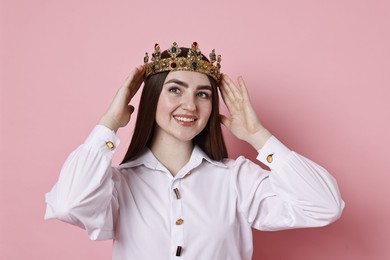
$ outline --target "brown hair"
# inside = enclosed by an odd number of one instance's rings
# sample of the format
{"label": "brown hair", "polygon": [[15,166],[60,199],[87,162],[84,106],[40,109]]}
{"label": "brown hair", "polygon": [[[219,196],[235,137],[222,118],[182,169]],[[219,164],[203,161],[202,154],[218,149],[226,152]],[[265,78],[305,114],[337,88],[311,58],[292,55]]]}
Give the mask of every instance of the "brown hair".
{"label": "brown hair", "polygon": [[[155,118],[158,100],[165,80],[169,72],[162,72],[146,78],[140,100],[135,128],[128,150],[121,163],[127,162],[135,158],[143,151],[145,147],[150,147],[154,132],[156,123],[155,120],[147,120],[151,118]],[[219,101],[217,83],[212,77],[208,76],[212,89],[212,109],[210,117],[207,124],[203,130],[193,139],[193,143],[199,146],[211,159],[219,161],[227,157],[227,151],[223,137],[219,117]],[[181,48],[181,53],[177,57],[186,57],[189,49],[185,48]],[[165,50],[161,55],[162,58],[170,57],[168,53]],[[204,61],[209,59],[203,57]]]}

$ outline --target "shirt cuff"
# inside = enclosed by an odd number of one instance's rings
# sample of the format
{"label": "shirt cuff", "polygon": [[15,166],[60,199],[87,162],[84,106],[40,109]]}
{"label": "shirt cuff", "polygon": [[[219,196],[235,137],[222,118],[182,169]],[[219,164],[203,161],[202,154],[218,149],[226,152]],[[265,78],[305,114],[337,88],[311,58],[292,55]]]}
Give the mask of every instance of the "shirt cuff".
{"label": "shirt cuff", "polygon": [[263,163],[267,166],[272,170],[276,170],[280,168],[287,160],[289,155],[292,151],[288,148],[275,137],[271,136],[263,146],[262,148],[258,150],[258,154],[257,159],[258,160]]}
{"label": "shirt cuff", "polygon": [[105,126],[101,125],[96,125],[92,131],[89,135],[84,143],[84,146],[97,150],[102,153],[107,154],[113,155],[117,149],[120,143],[119,139],[116,135],[114,131]]}

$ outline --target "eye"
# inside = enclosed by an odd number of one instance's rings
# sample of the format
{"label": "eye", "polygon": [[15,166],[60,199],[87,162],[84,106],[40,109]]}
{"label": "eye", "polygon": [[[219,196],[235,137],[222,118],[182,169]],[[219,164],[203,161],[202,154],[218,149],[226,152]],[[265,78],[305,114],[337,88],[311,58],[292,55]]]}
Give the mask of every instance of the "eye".
{"label": "eye", "polygon": [[170,92],[177,94],[178,94],[182,91],[177,87],[171,87],[167,90]]}
{"label": "eye", "polygon": [[206,92],[199,92],[198,91],[197,96],[203,99],[209,99],[211,95],[210,93]]}

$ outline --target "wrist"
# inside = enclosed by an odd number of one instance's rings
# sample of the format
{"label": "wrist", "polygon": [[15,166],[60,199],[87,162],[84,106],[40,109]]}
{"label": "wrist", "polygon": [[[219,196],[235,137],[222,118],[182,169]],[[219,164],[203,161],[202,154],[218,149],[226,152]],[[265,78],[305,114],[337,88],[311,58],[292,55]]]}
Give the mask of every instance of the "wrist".
{"label": "wrist", "polygon": [[98,124],[101,125],[103,125],[110,129],[116,133],[119,128],[119,126],[117,122],[113,119],[106,116],[104,116],[99,120]]}
{"label": "wrist", "polygon": [[260,150],[263,146],[269,139],[272,135],[267,129],[263,128],[252,135],[251,135],[248,141],[256,150]]}

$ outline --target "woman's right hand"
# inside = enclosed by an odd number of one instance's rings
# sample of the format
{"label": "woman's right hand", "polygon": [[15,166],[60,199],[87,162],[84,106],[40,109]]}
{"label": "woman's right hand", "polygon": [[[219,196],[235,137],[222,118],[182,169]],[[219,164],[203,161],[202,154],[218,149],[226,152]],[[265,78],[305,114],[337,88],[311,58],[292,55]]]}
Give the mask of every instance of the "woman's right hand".
{"label": "woman's right hand", "polygon": [[134,110],[133,106],[129,104],[131,100],[136,93],[140,87],[145,78],[145,66],[137,66],[129,75],[118,91],[113,100],[110,106],[106,112],[102,117],[98,123],[107,127],[116,132],[119,128],[127,125]]}

